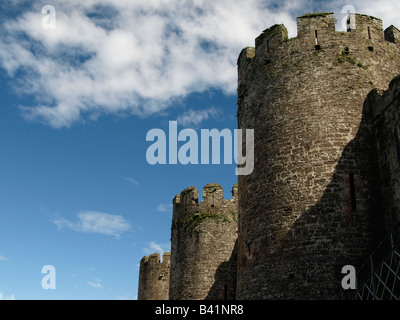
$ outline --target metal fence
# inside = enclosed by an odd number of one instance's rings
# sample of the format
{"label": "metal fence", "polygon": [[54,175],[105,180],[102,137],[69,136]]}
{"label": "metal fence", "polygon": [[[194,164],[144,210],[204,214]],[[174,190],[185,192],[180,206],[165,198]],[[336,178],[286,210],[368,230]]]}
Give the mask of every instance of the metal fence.
{"label": "metal fence", "polygon": [[343,291],[338,299],[369,300],[400,300],[400,222],[398,222],[394,228],[388,233],[378,246],[368,258],[357,273],[356,290],[347,290]]}

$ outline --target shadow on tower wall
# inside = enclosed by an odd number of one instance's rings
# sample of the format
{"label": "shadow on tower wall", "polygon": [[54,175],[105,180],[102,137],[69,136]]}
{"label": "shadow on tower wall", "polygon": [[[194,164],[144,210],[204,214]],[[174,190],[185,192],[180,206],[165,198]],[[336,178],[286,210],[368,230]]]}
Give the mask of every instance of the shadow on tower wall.
{"label": "shadow on tower wall", "polygon": [[237,271],[236,273],[237,265],[237,247],[238,241],[236,240],[234,248],[230,257],[228,261],[222,262],[218,267],[215,273],[214,282],[212,286],[205,299],[206,300],[235,300],[236,294],[236,285]]}
{"label": "shadow on tower wall", "polygon": [[[293,221],[280,240],[279,245],[271,249],[271,239],[274,235],[274,228],[279,229],[279,225],[269,227],[260,243],[256,244],[253,258],[240,252],[238,259],[242,259],[240,264],[247,274],[246,279],[251,279],[251,283],[238,283],[242,294],[238,298],[259,299],[336,299],[342,290],[341,281],[345,275],[340,272],[345,265],[353,265],[357,270],[385,235],[384,210],[382,200],[381,184],[373,122],[364,102],[362,117],[356,136],[345,147],[319,201],[296,217],[291,216]],[[264,216],[260,222],[268,226],[268,218]],[[290,212],[293,208],[284,208]]]}

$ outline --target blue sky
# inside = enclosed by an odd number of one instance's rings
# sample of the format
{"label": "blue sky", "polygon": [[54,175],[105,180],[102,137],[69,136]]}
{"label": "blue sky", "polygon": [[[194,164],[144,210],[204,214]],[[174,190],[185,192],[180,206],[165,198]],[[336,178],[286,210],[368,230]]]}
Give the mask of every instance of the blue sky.
{"label": "blue sky", "polygon": [[[194,185],[200,190],[209,182],[221,183],[227,198],[236,179],[234,165],[150,165],[146,160],[146,150],[153,143],[146,141],[146,132],[157,127],[168,133],[168,121],[178,121],[178,129],[236,129],[236,60],[242,48],[254,44],[254,39],[266,28],[276,23],[285,23],[291,37],[296,35],[295,17],[313,11],[335,11],[340,22],[342,6],[352,4],[357,11],[383,18],[385,27],[398,21],[399,3],[390,1],[323,2],[309,1],[216,1],[127,1],[15,1],[3,0],[0,6],[1,31],[0,40],[0,299],[137,299],[138,265],[143,255],[170,250],[171,203],[174,196],[188,186]],[[53,265],[56,270],[56,290],[44,290],[40,284],[44,275],[40,272],[44,265]],[[46,14],[41,13],[43,5],[52,5],[56,11],[56,29],[45,30],[41,23]]]}

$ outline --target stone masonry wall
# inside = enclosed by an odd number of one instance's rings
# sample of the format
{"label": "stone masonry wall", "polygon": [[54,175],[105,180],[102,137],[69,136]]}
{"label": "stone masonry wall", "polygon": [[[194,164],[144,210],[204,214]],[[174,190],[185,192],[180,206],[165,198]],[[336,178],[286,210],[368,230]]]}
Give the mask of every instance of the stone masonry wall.
{"label": "stone masonry wall", "polygon": [[389,89],[383,93],[379,93],[375,90],[369,95],[365,103],[366,113],[372,117],[374,132],[377,148],[377,153],[379,161],[379,169],[381,178],[383,201],[381,210],[384,214],[385,218],[385,224],[388,231],[400,220],[400,78],[396,77],[390,84]]}
{"label": "stone masonry wall", "polygon": [[170,300],[193,300],[210,299],[219,300],[235,298],[236,280],[236,257],[237,225],[237,184],[232,191],[233,195],[232,199],[224,199],[222,187],[218,184],[207,184],[203,189],[203,200],[198,203],[198,190],[192,186],[182,191],[180,195],[176,195],[173,201],[173,215],[171,231],[171,259]]}
{"label": "stone masonry wall", "polygon": [[160,264],[160,255],[157,253],[151,254],[153,255],[143,257],[140,262],[139,281],[138,296],[138,300],[168,300],[169,296],[170,267],[170,253],[168,252],[163,254],[163,259]]}
{"label": "stone masonry wall", "polygon": [[378,242],[384,232],[381,208],[380,177],[378,173],[371,120],[363,115],[363,104],[368,94],[373,88],[386,89],[390,81],[400,70],[400,50],[394,41],[385,41],[382,20],[364,15],[355,15],[356,26],[348,32],[335,32],[335,16],[331,13],[315,13],[297,18],[298,34],[296,38],[288,39],[284,25],[276,25],[264,31],[256,40],[255,48],[245,48],[238,58],[238,125],[240,129],[254,129],[255,139],[254,143],[255,167],[251,175],[239,177],[239,223],[237,299],[333,299],[341,291],[341,267],[347,264],[358,265]]}

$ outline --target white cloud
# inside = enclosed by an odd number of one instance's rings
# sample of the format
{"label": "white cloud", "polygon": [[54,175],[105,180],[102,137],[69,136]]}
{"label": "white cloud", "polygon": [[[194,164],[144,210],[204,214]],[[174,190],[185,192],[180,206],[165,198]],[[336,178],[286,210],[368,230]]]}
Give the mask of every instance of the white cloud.
{"label": "white cloud", "polygon": [[172,204],[159,204],[157,208],[157,211],[160,212],[170,213],[172,210]]}
{"label": "white cloud", "polygon": [[160,112],[173,105],[176,100],[195,92],[201,92],[210,88],[216,88],[235,95],[237,79],[236,63],[238,55],[243,47],[254,44],[254,40],[265,28],[277,23],[285,23],[291,33],[295,32],[295,21],[291,13],[299,9],[305,0],[298,1],[295,5],[281,4],[270,9],[266,6],[274,1],[204,0],[187,1],[179,0],[161,1],[103,0],[79,1],[56,2],[57,28],[53,30],[44,30],[41,26],[42,15],[39,6],[33,6],[35,11],[28,11],[4,21],[0,38],[0,64],[13,80],[16,90],[23,94],[31,94],[34,98],[34,104],[20,107],[26,119],[42,121],[56,128],[69,126],[78,121],[94,119],[103,114],[121,114],[145,116]]}
{"label": "white cloud", "polygon": [[0,255],[0,261],[5,261],[9,260],[9,259],[5,257],[1,254]]}
{"label": "white cloud", "polygon": [[58,218],[53,221],[57,226],[60,229],[67,227],[76,231],[88,233],[96,233],[113,236],[117,239],[119,239],[120,235],[131,228],[131,226],[129,222],[125,220],[122,216],[118,215],[114,215],[93,211],[84,212],[78,213],[78,222],[71,222],[63,218]]}
{"label": "white cloud", "polygon": [[93,281],[89,281],[88,284],[89,285],[95,288],[102,288],[101,279],[97,278],[93,278],[95,279]]}
{"label": "white cloud", "polygon": [[[338,21],[342,19],[341,8],[349,2],[344,0],[325,2],[313,0],[284,1],[234,0],[195,0],[191,1],[177,0],[162,1],[158,0],[97,0],[85,1],[75,0],[59,2],[55,5],[57,16],[57,29],[44,31],[41,26],[41,5],[33,5],[18,17],[6,11],[15,12],[15,3],[8,1],[3,7],[5,16],[0,37],[0,64],[7,72],[15,89],[20,93],[34,97],[32,104],[20,107],[27,120],[39,120],[57,128],[70,126],[76,122],[96,119],[104,114],[147,116],[165,111],[180,99],[194,92],[200,92],[212,88],[220,89],[229,94],[236,94],[237,77],[236,60],[242,48],[254,44],[254,39],[265,29],[277,23],[283,23],[288,28],[290,37],[296,36],[296,17],[309,11],[335,11]],[[356,0],[352,2],[357,12],[370,14],[382,18],[385,26],[399,23],[400,2],[391,0]],[[200,112],[193,121],[200,121],[205,114]],[[189,122],[188,117],[182,120]]]}
{"label": "white cloud", "polygon": [[12,296],[4,296],[4,295],[1,291],[0,293],[0,300],[15,300],[15,295],[13,294],[10,295]]}
{"label": "white cloud", "polygon": [[214,118],[218,116],[220,113],[217,109],[213,108],[208,108],[210,109],[202,110],[195,110],[191,109],[185,112],[179,116],[177,120],[178,124],[188,127],[191,126],[198,126],[201,122],[210,118]]}
{"label": "white cloud", "polygon": [[383,21],[384,29],[391,25],[395,25],[396,27],[400,27],[400,2],[396,1],[388,0],[382,0],[378,1],[372,0],[356,0],[350,2],[346,0],[338,0],[336,1],[330,2],[330,11],[334,11],[337,19],[338,19],[338,25],[341,26],[341,21],[344,16],[345,15],[341,13],[341,9],[345,6],[350,5],[354,6],[356,13],[367,14],[382,19]]}
{"label": "white cloud", "polygon": [[122,296],[119,296],[115,299],[120,300],[137,300],[137,295],[134,295],[132,299],[130,294],[126,294]]}
{"label": "white cloud", "polygon": [[162,243],[150,242],[148,247],[147,247],[143,249],[144,253],[148,255],[151,254],[155,253],[155,252],[160,254],[162,258],[163,253],[166,252],[170,251],[170,243]]}

